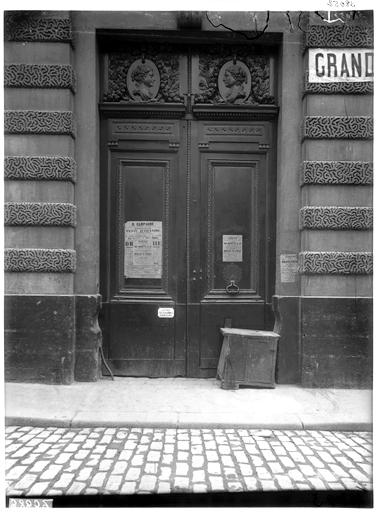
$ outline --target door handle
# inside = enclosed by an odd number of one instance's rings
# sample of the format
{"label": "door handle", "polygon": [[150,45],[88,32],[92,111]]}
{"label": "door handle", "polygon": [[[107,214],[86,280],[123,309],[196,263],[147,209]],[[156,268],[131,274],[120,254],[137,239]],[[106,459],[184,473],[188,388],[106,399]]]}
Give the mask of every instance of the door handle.
{"label": "door handle", "polygon": [[229,284],[227,285],[225,289],[227,294],[231,295],[235,295],[239,294],[240,290],[239,286],[236,284],[235,280],[231,280]]}

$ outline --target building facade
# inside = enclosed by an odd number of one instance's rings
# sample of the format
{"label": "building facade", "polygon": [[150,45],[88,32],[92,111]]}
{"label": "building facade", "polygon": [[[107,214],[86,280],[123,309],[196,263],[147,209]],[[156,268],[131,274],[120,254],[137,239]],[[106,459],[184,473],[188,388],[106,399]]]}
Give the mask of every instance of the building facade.
{"label": "building facade", "polygon": [[70,384],[75,381],[96,381],[110,368],[115,375],[162,377],[215,377],[222,340],[219,328],[230,318],[234,327],[277,331],[279,335],[276,382],[314,387],[370,387],[372,372],[372,179],[373,21],[371,12],[341,13],[343,22],[331,23],[316,13],[248,12],[169,12],[22,11],[5,13],[5,374],[8,381]]}

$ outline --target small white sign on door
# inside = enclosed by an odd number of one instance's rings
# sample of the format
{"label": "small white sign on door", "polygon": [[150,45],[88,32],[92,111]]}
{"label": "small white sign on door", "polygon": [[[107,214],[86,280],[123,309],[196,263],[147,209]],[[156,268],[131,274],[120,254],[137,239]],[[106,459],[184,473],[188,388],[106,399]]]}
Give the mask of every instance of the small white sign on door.
{"label": "small white sign on door", "polygon": [[243,262],[242,253],[242,235],[223,235],[222,260],[224,262]]}
{"label": "small white sign on door", "polygon": [[168,307],[159,307],[158,310],[158,317],[161,318],[174,318],[174,308]]}

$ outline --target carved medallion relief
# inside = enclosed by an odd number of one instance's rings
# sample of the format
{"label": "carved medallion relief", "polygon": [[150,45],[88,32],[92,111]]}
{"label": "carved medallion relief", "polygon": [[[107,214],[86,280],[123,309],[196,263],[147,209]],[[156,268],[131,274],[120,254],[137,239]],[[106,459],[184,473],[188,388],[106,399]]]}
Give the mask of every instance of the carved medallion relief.
{"label": "carved medallion relief", "polygon": [[220,70],[218,77],[218,90],[223,101],[230,103],[244,103],[247,98],[249,97],[251,88],[251,81],[250,72],[246,65],[243,62],[234,60],[236,61],[229,61],[224,64]]}
{"label": "carved medallion relief", "polygon": [[193,103],[202,104],[228,104],[233,105],[246,104],[251,105],[274,104],[275,100],[271,92],[272,90],[270,63],[270,56],[257,54],[257,49],[250,47],[196,47],[191,49],[158,44],[151,46],[129,46],[126,52],[113,52],[108,54],[106,62],[107,78],[104,87],[104,102],[120,102],[143,103],[149,102],[166,103],[185,103],[185,96],[191,95]]}
{"label": "carved medallion relief", "polygon": [[114,52],[108,54],[107,63],[107,79],[105,84],[104,101],[111,102],[133,102],[142,103],[149,102],[172,103],[183,103],[183,96],[180,92],[179,73],[179,56],[177,52],[169,51],[169,47],[165,45],[155,45],[151,47],[130,46],[127,52]]}
{"label": "carved medallion relief", "polygon": [[155,64],[150,59],[144,60],[139,59],[134,61],[129,68],[127,75],[127,86],[130,96],[136,101],[150,101],[156,98],[160,85],[160,78],[158,70]]}
{"label": "carved medallion relief", "polygon": [[[198,51],[198,70],[193,69],[194,81],[194,88],[197,92],[194,97],[194,102],[201,104],[222,104],[226,103],[235,105],[240,104],[256,105],[265,104],[274,104],[275,100],[272,94],[272,89],[270,63],[270,55],[258,55],[257,50],[251,47],[232,47],[208,48]],[[195,74],[197,74],[197,83],[195,88]]]}

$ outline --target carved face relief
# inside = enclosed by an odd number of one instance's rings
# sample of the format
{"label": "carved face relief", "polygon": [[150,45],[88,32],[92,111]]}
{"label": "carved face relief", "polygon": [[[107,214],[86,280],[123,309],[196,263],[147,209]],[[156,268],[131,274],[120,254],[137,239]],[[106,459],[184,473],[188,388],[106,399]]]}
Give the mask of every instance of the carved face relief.
{"label": "carved face relief", "polygon": [[156,98],[160,85],[160,77],[159,72],[155,64],[150,60],[146,59],[143,61],[140,59],[134,61],[129,68],[127,75],[127,87],[130,95],[135,101],[142,102],[151,101]]}
{"label": "carved face relief", "polygon": [[227,61],[221,68],[218,77],[218,87],[221,98],[226,102],[231,103],[236,103],[236,104],[245,102],[250,94],[251,86],[251,81],[250,72],[247,66],[242,61],[236,60],[238,61]]}

